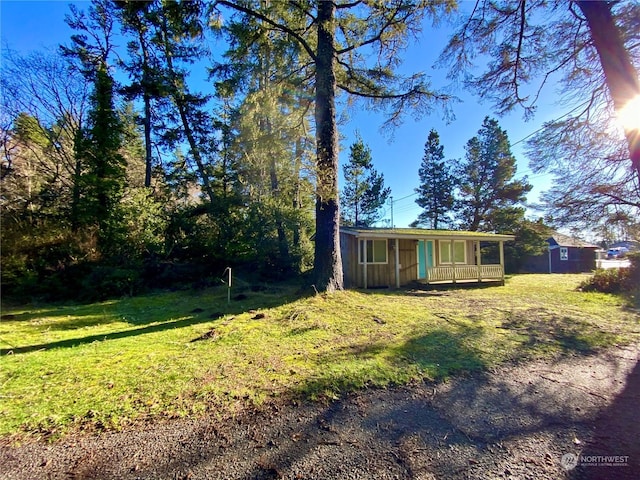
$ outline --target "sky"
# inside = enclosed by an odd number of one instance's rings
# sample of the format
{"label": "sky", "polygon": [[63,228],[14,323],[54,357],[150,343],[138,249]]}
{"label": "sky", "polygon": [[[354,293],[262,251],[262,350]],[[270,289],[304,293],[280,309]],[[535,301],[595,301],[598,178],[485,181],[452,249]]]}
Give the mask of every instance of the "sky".
{"label": "sky", "polygon": [[[415,201],[415,188],[419,185],[418,172],[429,131],[433,128],[438,132],[446,159],[464,158],[464,144],[476,135],[486,115],[497,118],[501,126],[507,132],[518,167],[516,179],[526,175],[534,187],[527,199],[529,204],[538,203],[540,193],[550,187],[552,179],[550,174],[532,174],[523,151],[526,138],[539,129],[543,123],[565,115],[571,107],[557,105],[559,98],[554,86],[550,85],[543,90],[536,114],[532,120],[525,122],[521,110],[502,117],[495,115],[489,103],[484,103],[471,93],[461,90],[454,92],[461,101],[452,105],[455,120],[446,122],[442,111],[435,110],[431,115],[416,118],[408,111],[402,125],[392,130],[383,128],[384,115],[365,110],[357,103],[347,111],[343,122],[340,126],[341,141],[340,164],[348,160],[349,146],[355,141],[357,132],[371,151],[375,168],[384,175],[385,183],[392,190],[393,208],[387,205],[384,218],[389,222],[393,210],[393,224],[397,227],[407,227],[422,211]],[[0,35],[3,52],[6,46],[23,54],[35,50],[56,49],[58,44],[68,43],[72,32],[64,21],[64,16],[69,12],[68,1],[0,0]],[[402,55],[404,72],[424,71],[430,76],[433,87],[442,88],[450,84],[446,69],[433,69],[433,64],[446,43],[451,27],[443,24],[439,29],[426,28],[419,42],[411,46]],[[75,1],[79,7],[87,7],[89,2]],[[473,3],[462,0],[461,8],[469,7]],[[541,214],[528,210],[529,216],[534,217]]]}

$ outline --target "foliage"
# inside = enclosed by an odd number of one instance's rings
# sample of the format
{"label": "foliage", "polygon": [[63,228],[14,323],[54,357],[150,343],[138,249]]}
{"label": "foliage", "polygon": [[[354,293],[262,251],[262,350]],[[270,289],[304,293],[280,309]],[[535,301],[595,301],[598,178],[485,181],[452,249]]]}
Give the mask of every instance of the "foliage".
{"label": "foliage", "polygon": [[79,195],[79,177],[82,167],[76,155],[76,141],[87,120],[88,102],[91,86],[90,81],[73,69],[65,59],[59,55],[36,52],[23,57],[9,51],[3,53],[3,67],[1,71],[2,117],[2,166],[1,170],[3,218],[9,225],[50,221],[54,223],[74,223],[77,216],[77,206]]}
{"label": "foliage", "polygon": [[356,141],[350,147],[349,162],[343,165],[343,171],[345,182],[341,197],[341,214],[345,224],[360,227],[371,227],[379,220],[380,216],[379,212],[386,202],[391,192],[390,188],[384,186],[384,177],[376,171],[373,165],[370,148],[366,146],[358,134]]}
{"label": "foliage", "polygon": [[516,162],[511,150],[506,131],[501,128],[496,120],[486,116],[477,136],[467,142],[465,159],[459,163],[456,173],[459,181],[459,210],[455,216],[463,229],[474,231],[498,231],[506,215],[523,215],[523,211],[517,209],[517,205],[524,202],[526,193],[530,191],[532,187],[525,178],[521,180],[514,179],[516,172]]}
{"label": "foliage", "polygon": [[[297,296],[298,284],[248,284],[235,277],[232,295],[238,299],[228,304],[225,285],[196,291],[188,290],[83,304],[35,304],[3,308],[0,325],[1,381],[3,389],[0,435],[32,438],[57,436],[75,431],[121,429],[139,421],[214,414],[224,417],[252,405],[292,398],[330,399],[363,388],[445,378],[465,372],[492,368],[502,363],[567,354],[586,354],[610,345],[638,341],[637,315],[623,308],[623,302],[616,296],[575,291],[582,275],[522,275],[508,279],[504,287],[449,290],[446,296],[399,292],[338,292],[334,295]],[[112,270],[95,279],[96,285],[109,279],[127,282],[126,272]]]}
{"label": "foliage", "polygon": [[101,254],[110,255],[117,246],[116,230],[119,219],[116,214],[116,207],[121,199],[124,191],[126,161],[120,152],[123,139],[122,125],[114,107],[113,92],[113,80],[108,73],[106,65],[100,64],[95,73],[95,89],[91,99],[92,107],[89,113],[89,125],[79,141],[78,154],[86,169],[81,178],[81,223],[90,226],[94,221],[98,228],[98,246]]}
{"label": "foliage", "polygon": [[115,215],[119,218],[120,231],[115,242],[120,251],[119,255],[126,255],[130,258],[144,258],[149,256],[160,255],[164,254],[165,236],[169,215],[162,203],[147,189],[140,187],[128,190],[117,207]]}
{"label": "foliage", "polygon": [[510,224],[501,231],[509,232],[515,235],[515,240],[512,242],[506,242],[504,247],[505,255],[505,269],[507,273],[516,273],[521,271],[521,268],[528,257],[541,255],[548,251],[548,243],[545,241],[552,235],[552,229],[541,219],[534,221],[524,218],[524,212],[521,212]]}
{"label": "foliage", "polygon": [[[375,107],[389,107],[391,123],[397,123],[403,111],[408,107],[430,112],[434,104],[445,103],[449,96],[433,93],[424,74],[403,77],[397,74],[398,52],[405,47],[409,37],[418,31],[423,17],[445,11],[453,5],[448,2],[399,2],[391,7],[383,3],[336,4],[332,2],[295,3],[290,4],[280,2],[270,3],[221,0],[216,3],[218,9],[231,8],[241,20],[254,21],[275,35],[285,35],[288,41],[300,51],[301,65],[294,72],[304,72],[301,85],[312,90],[315,103],[316,158],[315,163],[316,199],[316,220],[314,270],[315,284],[321,289],[330,291],[344,288],[338,236],[339,218],[338,180],[338,129],[336,111],[336,96],[341,91],[367,100]],[[237,36],[236,40],[242,51],[250,51],[251,37]],[[367,55],[374,48],[378,55]]]}
{"label": "foliage", "polygon": [[[469,87],[494,104],[500,114],[518,107],[524,108],[525,117],[532,117],[543,89],[554,79],[560,84],[560,103],[569,107],[567,114],[546,123],[527,143],[527,153],[534,173],[545,171],[554,174],[554,184],[543,198],[543,209],[560,224],[586,228],[607,224],[608,218],[622,212],[636,219],[640,214],[640,135],[632,129],[625,132],[615,119],[627,103],[640,93],[640,83],[637,72],[640,65],[640,5],[635,1],[603,2],[578,1],[574,2],[545,1],[513,2],[505,1],[478,3],[469,16],[461,21],[441,58],[441,63],[451,67],[451,75],[463,79]],[[474,64],[488,55],[489,60],[478,75],[473,70]]]}
{"label": "foliage", "polygon": [[628,295],[633,303],[640,304],[640,253],[637,252],[626,255],[630,262],[630,267],[607,269],[600,269],[595,272],[594,275],[580,284],[579,288],[584,291],[595,291],[605,293],[611,293],[615,294],[624,293]]}
{"label": "foliage", "polygon": [[579,288],[580,288],[584,291],[595,291],[605,293],[621,293],[627,290],[630,282],[629,269],[625,268],[615,268],[613,269],[600,269],[596,271],[592,277],[582,283]]}
{"label": "foliage", "polygon": [[421,224],[433,229],[450,227],[452,222],[450,215],[454,209],[455,201],[454,194],[457,182],[452,172],[451,164],[444,160],[444,148],[440,143],[438,132],[432,129],[425,144],[423,157],[419,172],[420,186],[415,190],[418,195],[416,202],[424,210],[419,214],[416,224]]}

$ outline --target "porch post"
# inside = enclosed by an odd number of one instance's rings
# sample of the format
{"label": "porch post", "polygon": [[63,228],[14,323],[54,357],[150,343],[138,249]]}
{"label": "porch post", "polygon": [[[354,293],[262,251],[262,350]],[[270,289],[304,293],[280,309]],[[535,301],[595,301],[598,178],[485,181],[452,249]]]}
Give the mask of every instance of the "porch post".
{"label": "porch post", "polygon": [[478,282],[480,283],[482,282],[481,257],[480,245],[480,241],[476,241],[476,257],[478,272]]}
{"label": "porch post", "polygon": [[396,288],[400,289],[400,274],[399,253],[399,238],[395,238],[395,272]]}
{"label": "porch post", "polygon": [[367,242],[368,244],[367,239],[363,239],[363,246],[364,244],[363,251],[364,256],[363,261],[363,288],[366,289],[368,288],[367,283]]}
{"label": "porch post", "polygon": [[504,241],[500,241],[499,244],[500,261],[501,269],[501,280],[504,285],[505,274],[504,259]]}
{"label": "porch post", "polygon": [[453,275],[453,283],[456,284],[456,273],[455,252],[455,240],[451,240],[450,243],[450,252],[452,265]]}

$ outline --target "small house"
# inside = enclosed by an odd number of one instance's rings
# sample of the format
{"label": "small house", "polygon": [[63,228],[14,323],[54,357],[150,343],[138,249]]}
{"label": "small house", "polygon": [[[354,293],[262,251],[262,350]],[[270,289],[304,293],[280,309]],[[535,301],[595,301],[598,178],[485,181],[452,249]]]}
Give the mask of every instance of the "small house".
{"label": "small house", "polygon": [[[340,227],[340,242],[345,284],[346,288],[364,288],[399,287],[416,282],[429,284],[442,283],[485,282],[504,282],[504,242],[513,240],[515,236],[475,232],[434,230],[411,228],[368,228]],[[482,257],[482,249],[489,242],[496,244],[499,252],[497,261],[487,262]]]}
{"label": "small house", "polygon": [[548,251],[542,255],[529,257],[521,270],[532,273],[577,273],[590,272],[596,269],[596,253],[600,248],[599,246],[585,242],[577,238],[557,233],[555,233],[545,241],[548,243]]}

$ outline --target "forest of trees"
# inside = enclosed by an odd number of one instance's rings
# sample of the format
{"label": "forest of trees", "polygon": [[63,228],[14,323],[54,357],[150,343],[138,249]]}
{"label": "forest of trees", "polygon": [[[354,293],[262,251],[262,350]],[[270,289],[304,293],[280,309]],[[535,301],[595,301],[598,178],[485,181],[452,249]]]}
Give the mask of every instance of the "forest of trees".
{"label": "forest of trees", "polygon": [[[424,74],[400,75],[397,70],[403,49],[430,21],[438,22],[455,12],[456,1],[333,2],[205,1],[92,1],[84,11],[72,5],[66,20],[75,33],[59,50],[22,55],[3,50],[1,139],[2,285],[4,292],[30,295],[104,297],[170,285],[177,280],[200,284],[230,265],[273,280],[306,273],[319,291],[342,289],[342,271],[338,235],[340,216],[337,97],[343,95],[386,113],[390,125],[397,124],[405,113],[422,115],[446,108],[451,94],[435,91]],[[522,105],[531,114],[536,101],[521,94],[523,85],[550,72],[564,71],[567,92],[586,94],[587,105],[576,115],[548,125],[529,141],[534,168],[560,171],[577,158],[585,158],[575,175],[560,176],[546,198],[550,214],[567,222],[585,221],[584,212],[605,209],[605,218],[632,218],[640,211],[638,132],[607,132],[606,142],[595,132],[624,105],[624,98],[640,93],[637,74],[640,7],[633,2],[602,2],[595,13],[591,2],[536,2],[479,3],[453,36],[441,59],[503,112]],[[507,163],[504,179],[493,187],[515,203],[500,215],[495,213],[500,197],[474,197],[472,180],[490,135],[481,132],[468,143],[461,171],[446,173],[470,181],[459,185],[455,207],[467,214],[456,226],[493,231],[524,225],[520,203],[528,186],[513,184]],[[478,53],[502,59],[477,79],[466,74]],[[621,62],[613,66],[603,60],[602,34],[608,35]],[[439,229],[454,218],[426,212],[422,219]],[[550,8],[547,30],[534,24],[535,11]],[[435,138],[425,151],[435,165],[443,160]],[[193,71],[208,72],[208,82],[194,81]],[[376,210],[363,214],[362,223],[375,222]],[[483,129],[499,132],[498,124],[486,119]],[[606,175],[583,177],[604,164]],[[366,145],[352,154],[366,157]],[[379,181],[380,196],[390,194]],[[450,199],[434,209],[449,208]],[[425,163],[422,184],[429,173]],[[351,221],[360,224],[359,212]]]}

